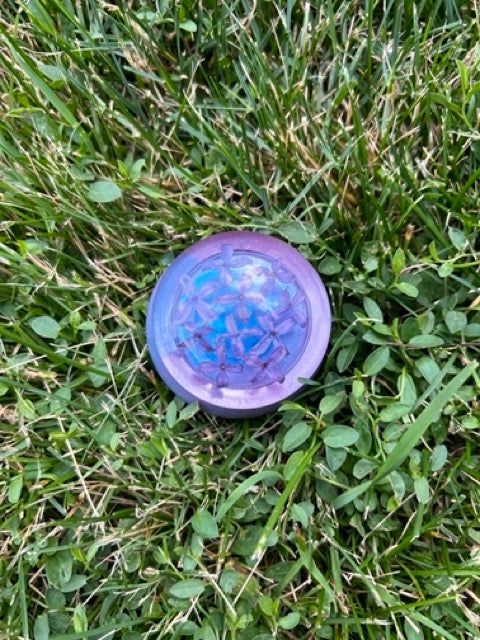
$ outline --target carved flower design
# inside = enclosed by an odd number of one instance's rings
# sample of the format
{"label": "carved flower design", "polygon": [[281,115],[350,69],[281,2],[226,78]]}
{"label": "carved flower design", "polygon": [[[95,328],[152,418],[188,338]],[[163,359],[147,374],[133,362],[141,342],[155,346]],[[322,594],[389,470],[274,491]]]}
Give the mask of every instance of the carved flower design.
{"label": "carved flower design", "polygon": [[263,354],[272,344],[275,346],[281,343],[281,337],[289,333],[296,323],[294,319],[289,317],[277,324],[276,318],[271,314],[267,314],[258,316],[258,322],[264,331],[264,335],[255,346],[253,350],[256,354]]}
{"label": "carved flower design", "polygon": [[293,275],[283,264],[278,258],[277,260],[273,261],[269,269],[265,268],[262,269],[262,273],[265,278],[265,280],[261,288],[262,293],[267,293],[273,290],[277,282],[277,280],[283,283],[291,283],[295,281],[295,277]]}
{"label": "carved flower design", "polygon": [[220,267],[220,275],[222,282],[229,284],[232,280],[231,270],[234,268],[238,268],[252,263],[251,259],[246,256],[234,256],[234,249],[229,245],[225,244],[221,246],[220,257],[215,260],[215,265]]}
{"label": "carved flower design", "polygon": [[213,351],[213,349],[206,339],[206,336],[212,332],[211,326],[203,325],[197,325],[192,322],[185,322],[183,326],[191,335],[186,339],[182,341],[177,345],[179,349],[184,349],[198,346],[205,351]]}
{"label": "carved flower design", "polygon": [[180,280],[183,289],[183,293],[187,296],[186,300],[180,303],[174,313],[174,319],[176,323],[181,323],[188,319],[195,311],[205,321],[212,320],[217,315],[209,304],[205,302],[204,298],[211,294],[215,289],[215,284],[210,282],[203,285],[197,290],[195,289],[191,279],[187,276],[182,276]]}
{"label": "carved flower design", "polygon": [[241,321],[246,322],[250,316],[250,312],[246,304],[248,302],[258,306],[263,303],[264,299],[262,295],[255,293],[249,292],[252,286],[252,279],[246,276],[244,276],[238,280],[238,288],[232,292],[221,294],[216,298],[217,302],[224,304],[236,303],[234,311],[235,316]]}
{"label": "carved flower design", "polygon": [[241,329],[238,326],[233,314],[229,314],[225,319],[226,333],[222,334],[222,338],[228,338],[231,342],[232,348],[236,356],[243,356],[245,352],[244,344],[242,338],[250,336],[261,336],[263,332],[259,329],[254,327],[248,327]]}
{"label": "carved flower design", "polygon": [[307,317],[305,311],[301,308],[304,304],[305,298],[303,293],[300,289],[291,299],[289,292],[285,289],[280,294],[280,305],[275,309],[274,313],[277,318],[279,318],[287,314],[291,317],[302,327],[304,327],[307,321]]}
{"label": "carved flower design", "polygon": [[228,373],[241,373],[243,370],[243,365],[237,364],[232,364],[227,362],[227,355],[225,343],[223,341],[219,341],[215,350],[215,361],[207,361],[199,363],[198,366],[199,371],[205,374],[216,374],[216,387],[227,387],[229,384]]}
{"label": "carved flower design", "polygon": [[286,349],[283,345],[277,347],[270,355],[267,359],[263,359],[254,354],[249,355],[245,358],[245,362],[248,366],[253,368],[255,372],[251,382],[256,383],[260,382],[264,384],[269,384],[273,382],[283,382],[285,376],[278,366],[287,353]]}
{"label": "carved flower design", "polygon": [[299,282],[281,261],[261,258],[235,251],[226,243],[216,255],[206,260],[202,267],[180,278],[176,309],[172,311],[171,322],[175,328],[178,353],[189,366],[218,388],[229,387],[244,389],[282,382],[306,334],[305,328],[308,322],[306,297]]}

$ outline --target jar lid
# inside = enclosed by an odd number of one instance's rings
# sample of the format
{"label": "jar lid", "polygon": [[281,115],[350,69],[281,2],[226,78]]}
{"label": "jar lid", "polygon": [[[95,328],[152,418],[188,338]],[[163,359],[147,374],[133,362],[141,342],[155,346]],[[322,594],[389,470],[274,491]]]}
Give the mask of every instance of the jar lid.
{"label": "jar lid", "polygon": [[148,347],[156,369],[164,381],[175,393],[188,402],[198,401],[201,408],[216,415],[228,417],[243,417],[259,415],[272,410],[302,387],[299,378],[312,378],[321,363],[329,340],[331,321],[329,301],[321,279],[309,262],[296,250],[281,240],[260,233],[240,231],[215,234],[194,244],[184,251],[172,262],[159,279],[149,301],[146,327]]}

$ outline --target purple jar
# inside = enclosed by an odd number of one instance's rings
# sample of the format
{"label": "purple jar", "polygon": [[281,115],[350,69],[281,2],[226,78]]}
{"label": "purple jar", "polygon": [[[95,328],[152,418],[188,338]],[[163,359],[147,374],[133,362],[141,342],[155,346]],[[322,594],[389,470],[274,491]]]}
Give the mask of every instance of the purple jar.
{"label": "purple jar", "polygon": [[322,281],[308,261],[296,250],[281,240],[259,233],[241,231],[215,234],[194,244],[179,255],[161,276],[151,296],[148,307],[146,328],[149,350],[156,369],[164,381],[175,393],[188,402],[198,401],[201,408],[216,415],[228,417],[256,416],[272,410],[303,387],[298,378],[311,378],[317,370],[324,356],[329,340],[331,321],[329,301]]}

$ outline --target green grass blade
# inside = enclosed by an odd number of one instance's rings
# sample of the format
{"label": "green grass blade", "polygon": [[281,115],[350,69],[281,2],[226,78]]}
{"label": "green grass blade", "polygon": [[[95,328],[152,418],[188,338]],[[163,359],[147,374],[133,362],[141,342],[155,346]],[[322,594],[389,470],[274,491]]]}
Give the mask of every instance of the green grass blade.
{"label": "green grass blade", "polygon": [[15,61],[32,83],[43,94],[45,98],[58,112],[68,124],[74,128],[82,138],[90,152],[94,152],[92,145],[81,124],[65,104],[39,75],[36,71],[29,57],[24,53],[21,50],[12,38],[2,30],[0,31],[10,50]]}
{"label": "green grass blade", "polygon": [[439,416],[443,408],[458,391],[469,377],[473,374],[477,367],[477,363],[470,363],[455,376],[435,397],[427,406],[402,436],[393,450],[378,470],[373,480],[363,483],[344,492],[334,500],[333,505],[337,509],[346,505],[361,495],[368,489],[399,466],[419,441],[427,429]]}
{"label": "green grass blade", "polygon": [[424,434],[427,429],[432,423],[438,419],[443,408],[455,395],[477,368],[477,363],[470,363],[465,368],[458,372],[455,376],[432,400],[402,436],[393,450],[378,470],[373,481],[375,483],[395,469],[402,463]]}
{"label": "green grass blade", "polygon": [[408,616],[409,615],[418,623],[422,624],[436,633],[441,638],[445,640],[458,640],[458,635],[454,635],[431,619],[424,615],[418,612],[409,612]]}
{"label": "green grass blade", "polygon": [[315,452],[320,446],[314,444],[304,454],[299,461],[295,470],[278,499],[263,529],[257,545],[252,555],[252,559],[257,560],[264,551],[269,536],[281,515],[284,506],[293,493],[302,476],[305,472],[312,459]]}
{"label": "green grass blade", "polygon": [[226,500],[220,506],[216,513],[216,519],[219,523],[236,502],[253,486],[265,480],[281,480],[281,474],[272,470],[263,470],[254,474],[239,484]]}

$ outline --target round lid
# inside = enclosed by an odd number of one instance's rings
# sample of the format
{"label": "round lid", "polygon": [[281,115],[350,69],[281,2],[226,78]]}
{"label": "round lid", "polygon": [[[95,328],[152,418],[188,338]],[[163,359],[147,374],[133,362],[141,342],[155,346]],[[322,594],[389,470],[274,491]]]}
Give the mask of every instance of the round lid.
{"label": "round lid", "polygon": [[331,320],[328,298],[322,281],[308,261],[296,250],[284,242],[261,233],[241,231],[215,234],[192,245],[178,256],[162,274],[151,296],[147,314],[147,341],[154,365],[164,382],[177,394],[188,402],[198,401],[201,408],[217,415],[228,417],[254,416],[270,411],[301,388],[300,378],[311,378],[321,363],[329,340]]}

